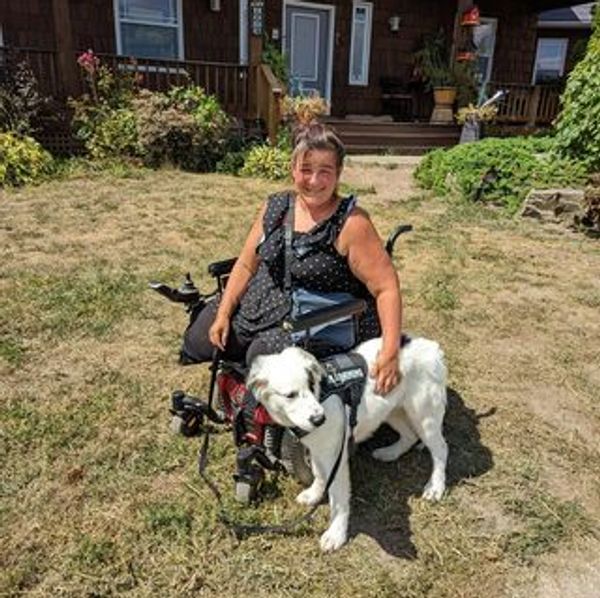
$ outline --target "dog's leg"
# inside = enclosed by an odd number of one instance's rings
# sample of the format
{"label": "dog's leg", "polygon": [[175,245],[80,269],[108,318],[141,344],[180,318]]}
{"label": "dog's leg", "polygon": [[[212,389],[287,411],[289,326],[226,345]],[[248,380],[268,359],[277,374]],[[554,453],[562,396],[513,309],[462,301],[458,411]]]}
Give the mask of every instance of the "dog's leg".
{"label": "dog's leg", "polygon": [[296,502],[309,506],[313,506],[319,502],[323,497],[326,484],[326,479],[327,473],[323,463],[320,463],[318,457],[313,456],[311,451],[311,467],[314,478],[312,485],[296,495]]}
{"label": "dog's leg", "polygon": [[397,459],[415,445],[419,439],[417,435],[410,425],[402,408],[395,408],[387,418],[386,423],[401,435],[399,440],[391,445],[379,448],[373,451],[372,455],[375,459],[386,462],[393,461]]}
{"label": "dog's leg", "polygon": [[323,497],[328,478],[339,453],[340,446],[331,440],[343,437],[343,427],[345,423],[344,409],[340,399],[332,396],[323,405],[325,412],[326,419],[324,424],[302,439],[303,444],[309,449],[311,460],[311,467],[314,478],[312,485],[297,495],[296,502],[310,506],[317,504]]}
{"label": "dog's leg", "polygon": [[443,416],[438,417],[427,417],[421,422],[413,422],[419,436],[425,445],[429,450],[432,456],[433,466],[431,477],[426,485],[422,497],[428,500],[435,501],[442,499],[446,486],[446,467],[448,452],[447,445],[442,434],[442,422]]}
{"label": "dog's leg", "polygon": [[351,496],[350,475],[348,457],[348,447],[346,442],[343,448],[343,453],[338,470],[329,490],[330,520],[329,528],[323,533],[320,539],[320,547],[325,553],[339,549],[346,542],[347,538],[348,525],[350,512],[350,500]]}

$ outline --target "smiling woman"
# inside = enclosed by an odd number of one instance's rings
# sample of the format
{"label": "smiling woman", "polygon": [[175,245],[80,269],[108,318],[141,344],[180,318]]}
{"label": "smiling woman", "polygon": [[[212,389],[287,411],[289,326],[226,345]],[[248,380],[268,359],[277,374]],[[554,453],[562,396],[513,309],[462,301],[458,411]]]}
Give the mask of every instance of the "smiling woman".
{"label": "smiling woman", "polygon": [[186,332],[183,351],[192,361],[210,361],[214,345],[224,351],[226,358],[251,362],[257,355],[277,353],[299,340],[281,326],[290,313],[307,313],[299,302],[301,297],[318,296],[321,301],[338,302],[352,298],[364,299],[368,307],[359,320],[358,339],[351,339],[340,331],[311,343],[311,351],[320,356],[346,350],[354,343],[383,335],[382,347],[373,369],[379,392],[386,393],[399,381],[397,368],[401,325],[401,303],[398,279],[390,259],[367,214],[358,207],[355,196],[343,197],[337,192],[345,151],[337,135],[325,126],[314,122],[299,128],[295,137],[291,173],[295,189],[272,195],[263,206],[249,233],[220,301],[202,311]]}

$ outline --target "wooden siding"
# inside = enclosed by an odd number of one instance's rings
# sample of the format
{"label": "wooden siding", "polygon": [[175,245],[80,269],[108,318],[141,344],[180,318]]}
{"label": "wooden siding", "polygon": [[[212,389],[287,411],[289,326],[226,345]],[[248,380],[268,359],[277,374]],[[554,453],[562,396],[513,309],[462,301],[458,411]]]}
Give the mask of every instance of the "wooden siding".
{"label": "wooden siding", "polygon": [[494,53],[494,60],[491,78],[497,81],[507,81],[513,83],[530,84],[535,54],[537,27],[537,16],[526,3],[519,0],[506,0],[499,2],[492,0],[481,0],[477,2],[480,9],[482,17],[492,17],[498,19],[498,27],[496,35],[496,45]]}
{"label": "wooden siding", "polygon": [[113,0],[69,0],[73,40],[75,50],[84,50],[91,49],[96,53],[116,53],[115,27],[114,23]]}
{"label": "wooden siding", "polygon": [[[220,12],[210,11],[208,0],[182,0],[183,20],[184,56],[186,60],[217,62],[237,62],[239,58],[239,23],[238,2],[222,1]],[[51,50],[56,48],[55,36],[53,23],[52,0],[0,0],[0,24],[3,30],[5,44],[18,47]],[[70,0],[69,6],[74,47],[78,50],[92,49],[98,53],[116,54],[115,24],[112,0]]]}
{"label": "wooden siding", "polygon": [[[439,0],[421,0],[417,3],[412,0],[378,0],[373,3],[373,29],[368,87],[348,85],[352,10],[352,3],[344,0],[319,0],[318,3],[336,6],[335,39],[332,84],[332,115],[343,116],[349,114],[382,114],[381,83],[382,78],[391,77],[402,78],[407,84],[411,81],[412,67],[412,53],[416,50],[423,35],[442,26],[451,37],[455,7],[454,2],[439,2]],[[274,29],[282,30],[282,0],[268,0],[267,21],[267,32],[269,36]],[[399,32],[394,33],[389,30],[388,20],[391,15],[398,15],[402,19]]]}
{"label": "wooden siding", "polygon": [[50,0],[0,0],[0,24],[3,30],[4,44],[17,47],[44,49],[54,49],[54,34],[52,5]]}

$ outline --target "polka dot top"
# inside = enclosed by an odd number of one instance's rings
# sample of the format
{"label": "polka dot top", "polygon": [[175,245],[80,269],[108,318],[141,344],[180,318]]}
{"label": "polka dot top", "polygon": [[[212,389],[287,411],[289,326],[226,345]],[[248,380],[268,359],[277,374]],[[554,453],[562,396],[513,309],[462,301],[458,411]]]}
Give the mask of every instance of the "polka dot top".
{"label": "polka dot top", "polygon": [[[292,257],[290,267],[293,287],[323,292],[348,292],[356,297],[366,299],[368,306],[360,321],[359,334],[360,341],[380,335],[374,300],[363,283],[354,276],[345,257],[339,254],[335,247],[335,242],[346,219],[357,202],[353,195],[342,199],[335,213],[306,232],[294,232],[292,242]],[[241,301],[236,317],[237,324],[247,332],[254,333],[280,324],[289,313],[291,303],[284,291],[285,220],[291,195],[289,191],[270,196],[263,220],[263,238],[257,249],[261,259],[258,269]]]}

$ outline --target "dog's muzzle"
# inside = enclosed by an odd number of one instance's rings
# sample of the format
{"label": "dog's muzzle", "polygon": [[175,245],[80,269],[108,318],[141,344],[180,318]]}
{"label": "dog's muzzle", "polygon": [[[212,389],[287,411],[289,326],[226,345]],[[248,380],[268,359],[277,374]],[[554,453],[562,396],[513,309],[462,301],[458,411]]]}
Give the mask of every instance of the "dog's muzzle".
{"label": "dog's muzzle", "polygon": [[314,426],[317,427],[321,426],[325,421],[326,419],[325,415],[322,412],[321,414],[315,415],[311,415],[309,418],[310,423]]}

